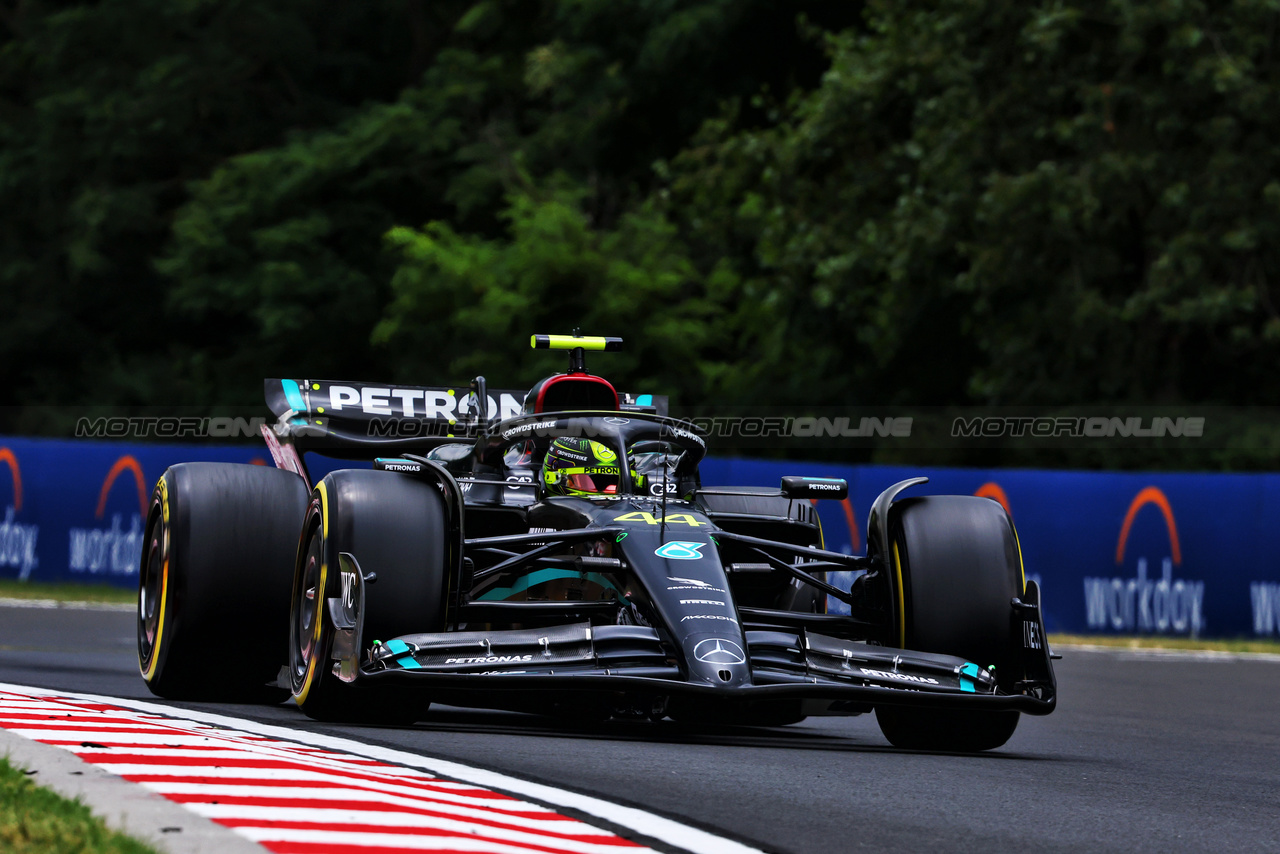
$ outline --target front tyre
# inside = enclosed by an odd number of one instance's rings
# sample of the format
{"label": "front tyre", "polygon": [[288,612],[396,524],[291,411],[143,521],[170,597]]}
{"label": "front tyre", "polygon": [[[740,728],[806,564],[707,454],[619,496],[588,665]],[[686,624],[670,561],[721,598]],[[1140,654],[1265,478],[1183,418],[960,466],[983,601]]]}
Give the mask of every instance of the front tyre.
{"label": "front tyre", "polygon": [[436,486],[392,472],[345,470],[330,474],[316,486],[307,509],[296,560],[289,626],[289,669],[293,701],[309,716],[317,719],[406,724],[418,720],[429,704],[419,693],[377,685],[365,687],[343,682],[334,673],[331,652],[335,630],[325,600],[341,595],[338,554],[352,553],[366,577],[376,573],[376,581],[365,585],[363,645],[409,633],[443,631],[446,576],[447,524],[444,500]]}
{"label": "front tyre", "polygon": [[[1023,593],[1024,581],[1020,549],[1012,522],[1002,506],[990,499],[967,496],[933,496],[904,499],[893,506],[892,564],[898,645],[905,649],[959,656],[986,668],[994,666],[998,684],[1007,690],[1017,679],[1015,654],[1018,642],[1010,601]],[[1005,745],[1017,727],[1019,712],[934,709],[884,705],[876,708],[876,718],[885,737],[897,748],[977,752]]]}
{"label": "front tyre", "polygon": [[875,710],[877,721],[883,734],[893,746],[903,749],[935,751],[978,752],[997,748],[1005,744],[1015,731],[1019,720],[1019,712],[920,709],[910,707],[878,706]]}

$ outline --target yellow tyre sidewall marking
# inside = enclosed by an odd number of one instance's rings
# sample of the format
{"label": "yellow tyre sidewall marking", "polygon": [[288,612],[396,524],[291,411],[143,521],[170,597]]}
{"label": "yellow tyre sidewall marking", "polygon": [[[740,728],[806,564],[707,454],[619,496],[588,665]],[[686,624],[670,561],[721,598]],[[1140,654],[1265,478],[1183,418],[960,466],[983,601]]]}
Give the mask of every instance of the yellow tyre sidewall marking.
{"label": "yellow tyre sidewall marking", "polygon": [[305,703],[316,678],[317,662],[321,656],[319,646],[322,630],[324,593],[327,579],[327,563],[325,559],[329,521],[327,491],[322,480],[315,488],[320,497],[321,513],[321,564],[315,599],[315,616],[312,639],[312,653],[300,692],[294,698],[295,704],[301,706]]}
{"label": "yellow tyre sidewall marking", "polygon": [[1025,568],[1019,538],[1016,530],[1013,526],[1011,521],[1010,525],[1014,536],[1018,555],[1021,584],[1019,595],[1020,597],[1025,594],[1026,588],[1026,579]]}
{"label": "yellow tyre sidewall marking", "polygon": [[897,606],[899,625],[898,640],[899,648],[905,648],[905,610],[904,585],[898,544],[895,538],[892,547],[893,563],[897,594]]}
{"label": "yellow tyre sidewall marking", "polygon": [[168,582],[170,558],[169,554],[170,534],[169,527],[170,513],[166,478],[162,476],[158,482],[157,486],[161,507],[161,513],[164,524],[164,540],[162,544],[162,572],[158,621],[156,635],[151,651],[150,661],[142,673],[144,680],[150,683],[156,675],[163,638],[169,586]]}

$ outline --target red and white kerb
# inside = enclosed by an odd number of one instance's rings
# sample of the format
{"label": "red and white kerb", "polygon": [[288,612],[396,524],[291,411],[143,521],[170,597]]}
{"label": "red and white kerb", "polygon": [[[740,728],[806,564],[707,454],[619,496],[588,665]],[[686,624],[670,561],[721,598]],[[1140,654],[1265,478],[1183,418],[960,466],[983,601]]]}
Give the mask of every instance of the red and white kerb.
{"label": "red and white kerb", "polygon": [[492,790],[368,758],[82,699],[0,691],[0,727],[34,740],[67,749],[85,761],[153,791],[280,854],[382,854],[425,851],[506,854],[569,852],[573,854],[638,854],[651,850],[590,824]]}

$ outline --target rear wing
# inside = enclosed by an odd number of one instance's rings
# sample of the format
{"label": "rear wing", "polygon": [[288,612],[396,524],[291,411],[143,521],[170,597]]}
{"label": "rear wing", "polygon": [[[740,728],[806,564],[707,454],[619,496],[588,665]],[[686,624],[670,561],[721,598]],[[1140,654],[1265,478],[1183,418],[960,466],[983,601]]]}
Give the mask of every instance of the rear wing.
{"label": "rear wing", "polygon": [[[445,387],[411,386],[344,381],[293,379],[265,379],[264,386],[267,405],[278,420],[267,441],[275,457],[278,445],[292,445],[300,454],[311,450],[329,456],[358,459],[429,449],[438,445],[474,440],[480,431],[475,396],[466,386]],[[494,420],[505,420],[522,414],[526,392],[522,390],[487,390],[487,411]],[[667,396],[619,394],[620,410],[668,415]],[[282,465],[278,456],[276,465],[293,470],[294,465]]]}

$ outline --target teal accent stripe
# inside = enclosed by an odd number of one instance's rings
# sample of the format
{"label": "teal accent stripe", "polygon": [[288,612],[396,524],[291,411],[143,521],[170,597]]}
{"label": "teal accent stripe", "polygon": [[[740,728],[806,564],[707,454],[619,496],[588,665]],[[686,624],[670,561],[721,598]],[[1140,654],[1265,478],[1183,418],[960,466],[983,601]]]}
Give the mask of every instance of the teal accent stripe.
{"label": "teal accent stripe", "polygon": [[961,677],[959,681],[962,692],[976,693],[975,683],[970,679],[976,678],[981,669],[977,664],[969,662],[962,666],[960,670]]}
{"label": "teal accent stripe", "polygon": [[518,593],[525,592],[531,587],[548,581],[569,578],[577,579],[582,578],[600,585],[614,591],[619,599],[623,598],[622,593],[609,578],[598,573],[582,573],[572,570],[548,568],[530,573],[517,580],[512,587],[491,589],[479,597],[476,601],[502,601],[510,598]]}
{"label": "teal accent stripe", "polygon": [[411,655],[407,654],[409,651],[407,644],[400,640],[396,639],[387,642],[385,645],[387,649],[396,654],[407,653],[394,660],[396,664],[405,669],[419,669],[423,666],[415,660]]}
{"label": "teal accent stripe", "polygon": [[301,393],[298,383],[294,380],[284,379],[282,383],[284,393],[291,408],[298,412],[304,412],[308,411],[308,407]]}
{"label": "teal accent stripe", "polygon": [[646,394],[636,397],[636,405],[643,406],[648,406],[653,405],[653,396],[650,394]]}

